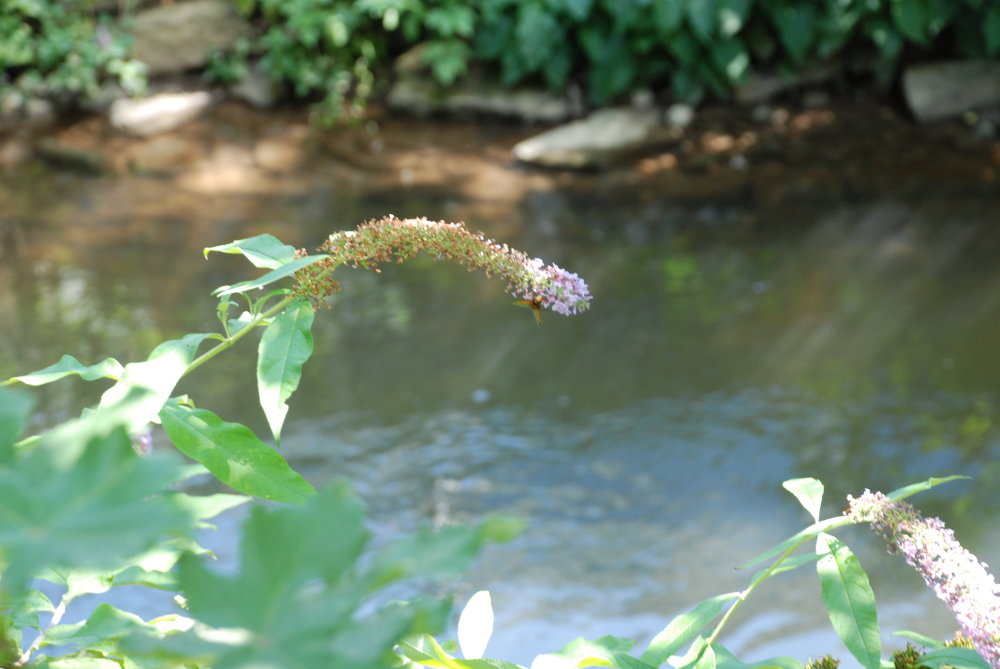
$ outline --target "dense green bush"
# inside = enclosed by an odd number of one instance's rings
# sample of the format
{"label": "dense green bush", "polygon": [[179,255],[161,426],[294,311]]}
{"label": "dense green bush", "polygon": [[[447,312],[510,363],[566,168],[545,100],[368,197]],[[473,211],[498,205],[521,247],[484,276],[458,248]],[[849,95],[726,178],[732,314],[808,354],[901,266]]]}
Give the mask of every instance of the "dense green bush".
{"label": "dense green bush", "polygon": [[145,85],[144,67],[136,61],[128,59],[128,42],[108,15],[96,16],[86,3],[68,3],[57,0],[3,0],[0,7],[0,100],[15,90],[25,95],[40,96],[71,104],[95,96],[103,79],[114,78],[128,91],[137,92]]}

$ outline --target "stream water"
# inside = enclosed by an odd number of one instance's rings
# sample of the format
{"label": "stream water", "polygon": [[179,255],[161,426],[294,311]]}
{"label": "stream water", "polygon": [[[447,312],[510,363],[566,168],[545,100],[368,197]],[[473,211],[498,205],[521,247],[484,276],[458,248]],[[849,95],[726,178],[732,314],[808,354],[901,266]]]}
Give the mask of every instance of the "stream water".
{"label": "stream water", "polygon": [[[292,404],[282,450],[315,485],[346,476],[367,503],[380,539],[430,523],[473,521],[495,511],[520,515],[529,525],[519,540],[491,548],[456,588],[459,603],[478,589],[491,589],[498,625],[487,655],[524,663],[579,636],[621,635],[645,642],[673,616],[705,597],[746,587],[750,575],[734,567],[803,527],[809,518],[779,484],[790,477],[815,476],[827,484],[825,516],[845,508],[844,494],[869,488],[887,490],[931,476],[958,473],[974,476],[915,499],[926,512],[941,515],[980,558],[1000,565],[1000,429],[1000,356],[996,355],[1000,318],[1000,231],[995,224],[998,203],[955,199],[768,210],[577,198],[555,191],[534,193],[519,204],[468,226],[585,276],[595,297],[591,312],[571,318],[546,313],[541,329],[493,280],[424,258],[382,272],[345,271],[331,309],[317,314],[314,355]],[[200,248],[267,231],[296,246],[315,246],[327,233],[385,213],[449,218],[449,201],[434,193],[366,196],[325,186],[291,196],[184,194],[163,179],[28,176],[0,221],[0,377],[42,368],[67,351],[85,361],[142,359],[162,339],[215,327],[212,288],[249,277],[251,268],[236,257],[203,258]],[[754,595],[721,640],[746,661],[783,653],[805,660],[828,652],[849,659],[827,623],[811,569],[783,575]],[[888,646],[901,647],[896,628],[950,637],[955,623],[911,570],[858,527],[842,533],[872,575]],[[178,388],[224,417],[266,432],[254,395],[252,345],[201,369]],[[68,380],[40,391],[39,425],[74,415],[101,390]],[[240,514],[233,514],[205,541],[231,567]]]}

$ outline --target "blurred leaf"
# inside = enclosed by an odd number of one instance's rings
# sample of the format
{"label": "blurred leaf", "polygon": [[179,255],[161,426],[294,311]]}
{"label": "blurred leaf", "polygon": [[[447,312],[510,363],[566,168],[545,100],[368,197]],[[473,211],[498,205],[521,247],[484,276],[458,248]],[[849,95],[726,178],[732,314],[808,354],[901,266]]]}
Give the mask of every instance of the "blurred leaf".
{"label": "blurred leaf", "polygon": [[562,38],[564,31],[553,14],[540,2],[536,0],[521,4],[518,10],[514,37],[517,53],[523,63],[523,67],[526,72],[535,72],[543,65],[555,48],[566,48]]}
{"label": "blurred leaf", "polygon": [[329,258],[327,254],[306,256],[286,263],[255,279],[246,281],[230,286],[221,286],[213,291],[212,295],[219,297],[230,294],[244,292],[263,287],[292,274],[303,268]]}
{"label": "blurred leaf", "polygon": [[893,635],[908,638],[927,648],[936,649],[944,648],[945,644],[939,640],[911,631],[898,631],[893,633]]}
{"label": "blurred leaf", "polygon": [[778,37],[794,63],[799,64],[803,63],[810,48],[813,44],[817,33],[819,15],[815,5],[811,3],[795,4],[782,4],[772,13],[771,17],[778,31]]}
{"label": "blurred leaf", "polygon": [[658,667],[690,641],[715,618],[720,614],[727,603],[739,598],[740,593],[734,592],[717,596],[703,601],[698,604],[690,611],[677,616],[659,633],[652,640],[647,649],[640,658],[645,663]]}
{"label": "blurred leaf", "polygon": [[264,333],[259,344],[257,368],[257,378],[260,403],[276,442],[280,444],[280,435],[283,423],[289,407],[287,401],[299,385],[303,366],[313,352],[313,339],[310,331],[314,318],[314,311],[308,299],[299,298],[288,305],[282,313],[275,317]]}
{"label": "blurred leaf", "polygon": [[929,40],[928,27],[931,17],[925,0],[891,0],[890,11],[893,21],[903,35],[912,41],[921,44],[927,44]]}
{"label": "blurred leaf", "polygon": [[993,56],[1000,52],[1000,5],[994,3],[987,11],[982,25],[984,46],[988,55]]}
{"label": "blurred leaf", "polygon": [[106,603],[101,603],[95,608],[86,621],[71,624],[57,625],[48,630],[45,637],[44,645],[75,645],[82,649],[97,649],[110,650],[114,648],[114,642],[121,637],[140,630],[154,632],[154,628],[132,613],[122,611]]}
{"label": "blurred leaf", "polygon": [[110,567],[148,547],[167,533],[180,534],[187,532],[187,517],[168,498],[155,495],[175,480],[181,465],[175,457],[163,453],[140,458],[134,452],[129,438],[121,426],[130,409],[129,403],[139,401],[130,397],[112,409],[94,411],[82,419],[68,423],[44,435],[32,449],[0,469],[0,552],[7,567],[1,584],[9,592],[19,592],[42,565],[54,568],[79,566]]}
{"label": "blurred leaf", "polygon": [[433,7],[428,10],[424,18],[425,26],[441,37],[450,37],[454,36],[469,37],[474,33],[476,22],[476,15],[473,9],[469,7],[455,4],[439,7]]}
{"label": "blurred leaf", "polygon": [[484,590],[476,592],[467,602],[460,615],[457,626],[457,642],[465,659],[475,659],[482,658],[493,632],[494,618],[490,593]]}
{"label": "blurred leaf", "polygon": [[0,465],[5,465],[11,461],[15,453],[13,446],[17,439],[21,435],[34,407],[34,400],[32,396],[25,393],[0,388]]}
{"label": "blurred leaf", "polygon": [[177,383],[184,374],[195,357],[199,346],[211,334],[201,333],[191,333],[179,339],[163,342],[152,351],[146,361],[126,364],[117,383],[103,393],[99,407],[108,407],[136,389],[148,391],[142,403],[133,404],[128,419],[127,429],[134,434],[155,418],[170,396]]}
{"label": "blurred leaf", "polygon": [[987,662],[975,651],[971,649],[958,647],[948,647],[932,651],[920,657],[920,665],[936,669],[943,667],[952,667],[956,669],[990,669],[991,665]]}
{"label": "blurred leaf", "polygon": [[585,21],[589,16],[591,12],[593,4],[593,0],[559,0],[559,4],[566,13],[574,20],[581,23]]}
{"label": "blurred leaf", "polygon": [[714,36],[717,27],[718,13],[718,0],[688,0],[687,7],[687,14],[688,22],[694,33],[702,43],[709,44]]}
{"label": "blurred leaf", "polygon": [[22,376],[12,377],[3,383],[8,384],[18,381],[27,385],[36,386],[44,385],[71,375],[77,374],[87,381],[91,381],[103,378],[117,379],[121,375],[123,370],[121,364],[112,358],[107,358],[101,362],[88,366],[82,364],[73,355],[63,355],[58,362],[43,369]]}
{"label": "blurred leaf", "polygon": [[731,37],[740,32],[746,23],[750,13],[750,10],[753,4],[753,0],[717,0],[718,4],[718,21],[720,34],[725,37]]}
{"label": "blurred leaf", "polygon": [[791,556],[782,561],[780,565],[773,570],[763,569],[756,572],[751,580],[751,584],[754,585],[766,579],[781,573],[793,570],[805,564],[810,564],[819,560],[821,556],[813,552],[814,553],[805,553]]}
{"label": "blurred leaf", "polygon": [[555,653],[539,655],[532,664],[533,667],[543,667],[547,669],[574,669],[578,667],[601,666],[618,666],[615,659],[618,656],[627,655],[634,644],[634,640],[607,635],[593,640],[578,638],[572,641]]}
{"label": "blurred leaf", "polygon": [[234,254],[242,254],[256,267],[271,269],[275,269],[287,264],[295,259],[295,248],[285,244],[269,233],[234,241],[227,244],[205,248],[203,252],[206,258],[211,251]]}
{"label": "blurred leaf", "polygon": [[[196,631],[198,653],[214,645],[213,667],[220,669],[253,666],[271,666],[286,669],[314,669],[318,667],[348,667],[362,669],[390,666],[391,650],[403,636],[437,630],[444,621],[442,604],[419,600],[373,608],[368,598],[380,580],[358,564],[369,536],[364,524],[363,506],[344,483],[336,483],[317,494],[304,507],[271,509],[255,506],[244,526],[239,574],[230,577],[208,571],[195,557],[187,556],[180,562],[180,581],[192,616],[217,629]],[[184,646],[174,644],[171,653],[183,653]],[[419,548],[438,552],[437,547],[426,543]],[[423,562],[420,556],[411,556],[413,565]],[[361,607],[374,612],[360,616]]]}
{"label": "blurred leaf", "polygon": [[654,24],[660,36],[665,38],[670,36],[679,29],[683,22],[685,15],[686,4],[684,0],[659,0],[653,4],[653,18]]}
{"label": "blurred leaf", "polygon": [[829,534],[821,533],[817,539],[816,553],[823,555],[817,564],[817,571],[821,585],[822,597],[832,624],[839,637],[855,658],[867,669],[881,669],[881,643],[874,595],[867,576],[856,557],[843,542]]}
{"label": "blurred leaf", "polygon": [[189,457],[200,462],[222,482],[237,491],[270,500],[294,504],[301,504],[316,493],[311,485],[289,466],[276,450],[260,441],[250,429],[240,424],[225,422],[215,414],[205,409],[192,409],[171,400],[161,411],[160,416],[164,430],[177,448]]}
{"label": "blurred leaf", "polygon": [[782,486],[795,497],[805,509],[812,517],[814,521],[818,522],[824,487],[821,481],[814,478],[800,478],[783,481]]}
{"label": "blurred leaf", "polygon": [[711,52],[712,61],[718,69],[724,74],[727,81],[733,83],[741,81],[749,70],[750,57],[741,41],[736,39],[722,39],[715,42],[712,47]]}
{"label": "blurred leaf", "polygon": [[423,57],[424,61],[430,64],[432,72],[436,80],[442,85],[449,86],[455,82],[460,76],[466,73],[471,55],[471,49],[467,43],[460,39],[440,39],[427,42]]}

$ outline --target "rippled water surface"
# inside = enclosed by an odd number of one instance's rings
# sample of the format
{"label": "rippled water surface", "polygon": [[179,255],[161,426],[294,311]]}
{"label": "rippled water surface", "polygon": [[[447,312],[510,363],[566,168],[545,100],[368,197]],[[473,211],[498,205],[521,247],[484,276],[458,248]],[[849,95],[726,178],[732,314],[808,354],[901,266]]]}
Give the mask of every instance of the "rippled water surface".
{"label": "rippled water surface", "polygon": [[[750,576],[733,568],[806,524],[807,516],[779,485],[786,478],[814,475],[827,483],[826,515],[842,510],[846,492],[892,488],[937,474],[964,473],[975,477],[915,500],[947,521],[982,559],[1000,564],[999,497],[1000,284],[998,202],[943,200],[777,210],[604,201],[539,191],[512,208],[468,225],[583,275],[596,297],[591,311],[574,319],[547,314],[540,329],[492,280],[424,258],[377,274],[343,271],[343,288],[314,326],[316,347],[285,426],[285,453],[316,485],[345,476],[368,503],[377,537],[385,538],[427,522],[469,521],[497,511],[526,518],[529,529],[513,543],[492,548],[456,588],[459,601],[483,587],[492,590],[498,628],[488,654],[523,663],[578,636],[622,635],[646,641],[675,614],[704,597],[742,588]],[[49,175],[25,183],[0,218],[0,377],[44,367],[68,351],[85,360],[142,358],[162,339],[214,327],[213,286],[246,278],[252,270],[234,257],[203,258],[200,248],[267,231],[297,246],[316,245],[327,232],[388,212],[448,219],[451,203],[442,195],[402,192],[386,198],[320,187],[294,196],[187,195],[156,179],[93,179]],[[844,655],[825,620],[814,575],[803,570],[762,590],[735,619],[722,642],[743,657]],[[871,573],[887,631],[902,628],[949,637],[954,624],[913,573],[856,527],[843,534]],[[228,354],[184,381],[180,389],[229,420],[242,420],[264,434],[264,422],[255,406],[251,344],[242,355]],[[39,425],[73,415],[99,392],[77,381],[42,389]],[[238,516],[207,540],[231,563]]]}

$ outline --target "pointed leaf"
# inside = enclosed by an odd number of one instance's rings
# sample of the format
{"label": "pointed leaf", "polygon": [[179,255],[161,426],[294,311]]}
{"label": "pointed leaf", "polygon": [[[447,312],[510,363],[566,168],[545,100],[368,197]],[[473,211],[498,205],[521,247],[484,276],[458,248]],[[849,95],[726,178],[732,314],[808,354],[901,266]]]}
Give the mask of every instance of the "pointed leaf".
{"label": "pointed leaf", "polygon": [[100,406],[105,407],[115,403],[134,389],[138,388],[150,391],[143,404],[136,406],[129,417],[128,432],[136,432],[156,417],[195,357],[200,344],[211,335],[207,333],[191,333],[179,339],[163,342],[152,351],[146,361],[137,363],[130,363],[125,366],[119,381],[102,395]]}
{"label": "pointed leaf", "polygon": [[288,408],[287,401],[299,384],[303,365],[313,352],[313,342],[310,330],[314,319],[314,311],[308,299],[302,298],[291,303],[268,327],[261,338],[258,355],[257,376],[260,403],[276,442],[280,444],[280,434]]}
{"label": "pointed leaf", "polygon": [[101,603],[94,610],[85,622],[55,626],[49,629],[45,637],[44,645],[60,645],[73,644],[83,649],[92,649],[107,648],[110,643],[125,635],[141,631],[152,632],[156,629],[134,614],[120,610],[106,603]]}
{"label": "pointed leaf", "polygon": [[782,486],[793,495],[813,518],[813,520],[818,522],[824,487],[820,481],[814,478],[801,478],[788,480],[782,483]]}
{"label": "pointed leaf", "polygon": [[783,553],[816,537],[823,531],[851,523],[843,517],[834,517],[814,523],[745,563],[742,568],[748,567]]}
{"label": "pointed leaf", "polygon": [[38,386],[50,383],[70,375],[78,375],[85,380],[91,381],[103,378],[118,379],[124,370],[119,362],[110,357],[98,363],[88,366],[83,364],[73,356],[66,354],[58,362],[40,370],[21,376],[13,377],[5,382],[6,385],[16,381],[33,386]]}
{"label": "pointed leaf", "polygon": [[34,405],[34,399],[28,394],[0,388],[0,465],[10,462],[14,455],[14,443],[21,434],[29,418]]}
{"label": "pointed leaf", "polygon": [[848,649],[866,669],[879,669],[881,665],[881,643],[874,595],[867,576],[856,557],[843,542],[829,534],[823,533],[818,536],[816,552],[824,555],[817,564],[817,570],[821,584],[823,600],[835,631]]}
{"label": "pointed leaf", "polygon": [[295,259],[295,248],[285,244],[272,235],[268,234],[264,234],[239,240],[226,244],[205,248],[203,252],[206,258],[211,251],[235,254],[241,253],[256,267],[271,269],[275,269],[284,265]]}
{"label": "pointed leaf", "polygon": [[311,255],[286,263],[255,279],[230,286],[222,286],[211,293],[218,297],[230,294],[248,291],[254,289],[263,287],[290,275],[303,268],[330,257],[326,255]]}
{"label": "pointed leaf", "polygon": [[478,591],[469,600],[460,615],[457,627],[457,639],[460,650],[466,659],[475,659],[482,658],[493,632],[494,618],[490,593],[486,591]]}
{"label": "pointed leaf", "polygon": [[903,630],[892,633],[893,635],[908,638],[927,648],[936,649],[944,648],[945,644],[939,640],[927,636],[922,634],[910,631]]}
{"label": "pointed leaf", "polygon": [[665,629],[655,636],[640,659],[648,664],[658,666],[662,664],[690,641],[716,617],[720,614],[727,603],[739,598],[740,593],[734,592],[717,596],[703,601],[696,605],[691,611],[677,616],[669,623]]}
{"label": "pointed leaf", "polygon": [[751,581],[751,585],[755,586],[764,580],[777,575],[781,573],[793,570],[805,564],[810,564],[819,560],[821,556],[815,553],[805,553],[803,554],[790,556],[782,561],[781,564],[772,570],[764,569],[757,571]]}
{"label": "pointed leaf", "polygon": [[945,477],[932,477],[924,481],[908,485],[893,491],[887,495],[890,499],[897,501],[902,500],[917,493],[925,491],[942,484],[957,480],[968,479],[972,477],[961,475],[952,475]]}
{"label": "pointed leaf", "polygon": [[942,667],[953,667],[957,669],[990,669],[991,665],[987,662],[975,651],[971,649],[958,647],[946,647],[928,653],[920,657],[920,666],[925,666],[935,669]]}
{"label": "pointed leaf", "polygon": [[316,492],[311,485],[296,472],[275,449],[265,444],[248,428],[240,424],[226,422],[208,410],[190,408],[171,400],[159,414],[165,432],[179,451],[201,463],[222,482],[237,491],[270,500],[300,505]]}
{"label": "pointed leaf", "polygon": [[803,669],[803,665],[799,660],[789,657],[780,656],[747,663],[741,661],[727,649],[720,644],[715,643],[711,646],[715,653],[717,669]]}

